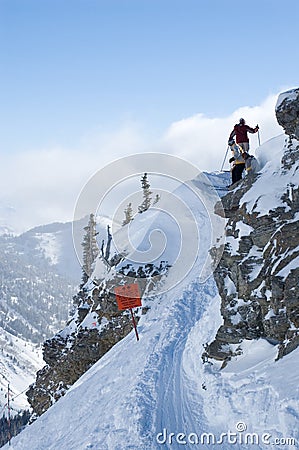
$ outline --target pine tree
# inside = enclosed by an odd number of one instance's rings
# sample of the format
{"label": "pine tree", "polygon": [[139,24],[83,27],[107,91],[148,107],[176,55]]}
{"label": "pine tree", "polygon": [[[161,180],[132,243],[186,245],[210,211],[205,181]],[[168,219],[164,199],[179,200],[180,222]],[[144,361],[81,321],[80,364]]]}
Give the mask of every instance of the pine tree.
{"label": "pine tree", "polygon": [[138,212],[141,213],[147,210],[148,210],[151,205],[152,197],[151,199],[152,192],[150,189],[150,185],[147,177],[147,173],[144,173],[143,177],[141,178],[141,182],[143,193],[143,200],[142,204],[138,207]]}
{"label": "pine tree", "polygon": [[129,223],[133,220],[133,214],[132,203],[129,203],[124,211],[125,217],[124,222],[123,220],[122,226],[124,226]]}
{"label": "pine tree", "polygon": [[99,252],[96,237],[97,234],[96,229],[96,223],[95,219],[94,214],[90,214],[88,225],[84,227],[85,233],[82,244],[83,250],[83,267],[82,284],[86,283],[92,271],[92,265],[98,255]]}

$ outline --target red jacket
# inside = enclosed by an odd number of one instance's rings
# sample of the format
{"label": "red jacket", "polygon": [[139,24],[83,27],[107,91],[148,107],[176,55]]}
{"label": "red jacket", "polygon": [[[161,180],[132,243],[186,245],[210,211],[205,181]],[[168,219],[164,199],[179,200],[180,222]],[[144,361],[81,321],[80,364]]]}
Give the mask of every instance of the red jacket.
{"label": "red jacket", "polygon": [[235,135],[236,137],[236,143],[250,142],[249,141],[248,134],[246,133],[254,133],[258,130],[250,127],[248,125],[239,123],[235,125],[233,130],[230,135],[230,139],[232,139]]}

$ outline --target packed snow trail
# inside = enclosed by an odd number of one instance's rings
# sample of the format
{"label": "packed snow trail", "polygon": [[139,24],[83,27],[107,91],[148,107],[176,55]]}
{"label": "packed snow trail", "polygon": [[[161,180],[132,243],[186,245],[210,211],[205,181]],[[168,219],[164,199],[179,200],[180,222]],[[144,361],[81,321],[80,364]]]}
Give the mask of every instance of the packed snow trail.
{"label": "packed snow trail", "polygon": [[[163,324],[164,337],[158,335],[156,344],[141,377],[141,381],[137,387],[136,403],[142,414],[142,418],[139,423],[141,435],[144,435],[144,448],[152,449],[161,448],[155,440],[155,436],[166,427],[170,431],[182,430],[182,423],[192,429],[199,411],[193,407],[188,396],[188,386],[184,386],[182,358],[189,333],[192,328],[200,318],[208,303],[216,293],[216,289],[212,279],[204,285],[195,282],[180,296],[171,304],[171,296],[164,298],[163,302],[168,311],[167,325]],[[198,358],[200,358],[201,345],[198,347]]]}

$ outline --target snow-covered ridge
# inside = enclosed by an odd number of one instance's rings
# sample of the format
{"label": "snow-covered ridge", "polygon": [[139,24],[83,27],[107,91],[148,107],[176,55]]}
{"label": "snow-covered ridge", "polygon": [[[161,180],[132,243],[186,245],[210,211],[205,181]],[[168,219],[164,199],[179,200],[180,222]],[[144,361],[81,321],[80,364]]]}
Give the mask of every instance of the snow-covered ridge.
{"label": "snow-covered ridge", "polygon": [[[97,224],[89,216],[88,225],[84,227],[87,236],[96,236],[100,245],[97,258],[91,266],[91,275],[87,282],[83,284],[75,298],[77,309],[65,328],[44,344],[44,358],[47,365],[37,376],[36,383],[28,390],[28,398],[36,414],[40,415],[68,389],[83,373],[131,330],[131,319],[128,311],[119,311],[116,304],[114,289],[120,285],[138,282],[143,299],[141,308],[136,311],[136,320],[152,306],[158,293],[170,291],[180,284],[180,290],[198,276],[204,281],[212,274],[212,262],[208,252],[210,246],[224,239],[224,219],[214,213],[215,202],[220,200],[213,187],[205,175],[199,174],[195,180],[179,185],[174,193],[166,192],[158,205],[136,216],[132,222],[119,229],[112,235],[105,228],[107,221],[97,219]],[[227,174],[213,174],[219,185]],[[87,249],[93,248],[95,241],[87,241]]]}
{"label": "snow-covered ridge", "polygon": [[[184,280],[156,297],[143,298],[148,310],[138,321],[139,342],[132,331],[117,343],[67,391],[63,397],[11,442],[14,449],[81,450],[85,449],[108,450],[148,450],[190,448],[216,448],[245,450],[288,449],[295,450],[299,443],[298,420],[299,415],[298,352],[296,341],[298,334],[298,268],[292,266],[298,260],[296,244],[299,196],[295,167],[299,160],[299,148],[294,140],[280,147],[275,140],[269,143],[273,150],[269,158],[265,149],[261,156],[263,169],[256,179],[246,179],[222,199],[227,216],[228,241],[224,247],[223,257],[215,274],[216,284],[212,276],[203,282],[198,271],[190,270]],[[90,294],[81,297],[82,302],[75,320],[82,314],[86,328],[83,332],[92,335],[92,305],[98,292],[90,280]],[[203,352],[216,337],[220,343],[221,354],[210,355]],[[204,245],[196,263],[204,261],[209,248]],[[204,231],[204,216],[201,210],[197,217]],[[273,184],[273,190],[264,187],[260,179]],[[174,264],[169,271],[175,279],[176,272]],[[63,337],[71,335],[74,330],[71,326]],[[204,234],[203,243],[208,244],[210,236]],[[105,288],[113,278],[108,273]],[[135,231],[139,246],[144,243]],[[103,264],[99,274],[105,278]],[[77,365],[82,362],[74,353]],[[84,352],[93,350],[91,345]],[[277,354],[284,357],[277,361]]]}

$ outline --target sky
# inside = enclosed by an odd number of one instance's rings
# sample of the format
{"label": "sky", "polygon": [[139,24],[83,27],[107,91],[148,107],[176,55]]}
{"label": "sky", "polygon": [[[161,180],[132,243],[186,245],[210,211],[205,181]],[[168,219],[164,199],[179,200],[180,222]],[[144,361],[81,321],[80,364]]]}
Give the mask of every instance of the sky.
{"label": "sky", "polygon": [[[115,159],[135,153],[151,151],[167,153],[186,158],[203,170],[219,170],[227,145],[227,138],[235,122],[243,115],[250,126],[260,125],[260,139],[264,141],[282,132],[275,119],[275,103],[280,92],[298,86],[297,79],[299,61],[295,52],[299,36],[298,23],[299,4],[297,0],[253,0],[248,3],[229,0],[0,0],[0,81],[0,224],[9,221],[21,229],[58,220],[71,220],[76,200],[83,185],[94,172]],[[252,150],[257,144],[257,136],[252,136]]]}

